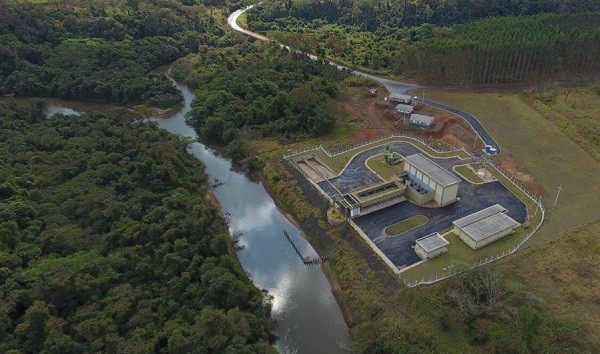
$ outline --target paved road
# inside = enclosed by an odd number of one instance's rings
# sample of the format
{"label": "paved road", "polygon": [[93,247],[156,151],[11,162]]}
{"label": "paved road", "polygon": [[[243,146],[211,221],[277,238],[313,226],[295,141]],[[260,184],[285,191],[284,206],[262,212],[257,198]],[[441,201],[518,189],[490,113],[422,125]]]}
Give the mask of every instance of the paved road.
{"label": "paved road", "polygon": [[[452,167],[469,162],[458,158],[437,159],[429,157],[435,162],[461,179],[458,195],[460,200],[444,208],[426,208],[418,206],[406,201],[371,214],[356,218],[354,221],[394,264],[402,267],[416,263],[419,259],[411,247],[416,239],[425,235],[450,228],[453,221],[497,203],[505,207],[508,211],[508,215],[521,223],[525,222],[527,213],[525,204],[499,182],[493,182],[479,185],[471,184],[453,172]],[[337,177],[330,180],[342,193],[382,180],[365,166],[365,161],[369,158],[384,152],[385,147],[381,146],[360,153],[354,156],[344,171]],[[385,228],[410,217],[419,214],[430,218],[428,223],[395,237],[389,237],[384,234]],[[402,142],[393,143],[394,150],[405,156],[422,151],[413,145]],[[322,182],[318,184],[329,196],[337,193],[327,182]]]}
{"label": "paved road", "polygon": [[[499,154],[500,148],[498,144],[482,125],[477,118],[470,114],[456,108],[426,99],[418,98],[418,100],[423,102],[428,105],[448,111],[457,115],[466,120],[480,137],[485,144],[496,148]],[[396,80],[389,79],[355,70],[339,64],[329,61],[330,65],[336,66],[340,70],[345,70],[350,72],[355,75],[369,78],[384,85],[391,93],[409,94],[410,90],[420,88],[427,88],[427,85]],[[254,7],[254,4],[243,9],[238,10],[234,12],[229,16],[228,21],[229,26],[239,32],[259,40],[270,41],[268,38],[260,34],[241,28],[237,23],[239,16],[244,12]],[[318,57],[308,53],[303,53],[315,61]],[[293,50],[289,46],[281,44],[281,46],[289,50]]]}
{"label": "paved road", "polygon": [[417,101],[423,102],[428,105],[436,108],[450,112],[461,117],[466,120],[469,124],[477,133],[486,145],[490,145],[496,149],[498,154],[500,153],[500,147],[495,141],[491,135],[483,126],[476,117],[469,113],[451,106],[437,102],[422,98],[418,97]]}
{"label": "paved road", "polygon": [[[462,199],[446,207],[433,209],[420,207],[406,201],[375,213],[360,217],[353,221],[363,230],[395,265],[406,266],[416,263],[419,259],[412,248],[416,239],[433,232],[444,230],[452,226],[452,221],[497,203],[508,209],[508,215],[521,223],[525,221],[527,213],[525,205],[499,182],[494,182],[481,185],[474,185],[461,178],[458,196]],[[357,154],[341,175],[330,180],[342,193],[382,180],[364,165],[367,158],[384,152],[383,146]],[[475,116],[451,106],[418,97],[417,100],[436,108],[448,111],[465,119],[482,139],[485,144],[493,146],[500,152],[500,147]],[[355,75],[366,77],[382,84],[392,93],[408,94],[413,89],[428,87],[420,84],[388,79],[351,69],[330,61],[329,63],[341,70],[345,70]],[[409,217],[420,214],[427,216],[430,221],[426,224],[395,237],[386,237],[383,232],[385,228]],[[266,36],[238,27],[237,20],[240,15],[254,6],[232,12],[228,19],[229,25],[235,30],[259,40],[270,41]],[[404,156],[421,151],[409,143],[394,143],[394,149]],[[457,158],[432,160],[451,172],[453,166],[468,162]],[[329,196],[337,193],[327,182],[320,182],[320,186]],[[311,54],[304,53],[315,61],[318,57]],[[285,49],[292,50],[289,46],[281,44]]]}

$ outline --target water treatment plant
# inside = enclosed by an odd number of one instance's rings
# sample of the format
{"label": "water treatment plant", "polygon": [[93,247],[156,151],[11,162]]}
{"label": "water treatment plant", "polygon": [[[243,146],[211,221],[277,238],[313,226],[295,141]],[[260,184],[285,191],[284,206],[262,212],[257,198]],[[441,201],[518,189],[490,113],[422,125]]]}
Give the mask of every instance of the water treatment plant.
{"label": "water treatment plant", "polygon": [[[518,242],[528,232],[531,208],[523,201],[524,197],[515,195],[515,186],[502,178],[501,173],[491,164],[460,150],[449,152],[441,152],[411,138],[390,138],[348,149],[339,153],[331,153],[322,147],[299,153],[292,153],[285,157],[329,202],[336,213],[345,218],[395,273],[400,274],[435,259],[448,264],[440,269],[444,271],[456,265],[497,251],[501,252],[510,245]],[[476,182],[460,173],[466,169],[481,177],[480,181]]]}

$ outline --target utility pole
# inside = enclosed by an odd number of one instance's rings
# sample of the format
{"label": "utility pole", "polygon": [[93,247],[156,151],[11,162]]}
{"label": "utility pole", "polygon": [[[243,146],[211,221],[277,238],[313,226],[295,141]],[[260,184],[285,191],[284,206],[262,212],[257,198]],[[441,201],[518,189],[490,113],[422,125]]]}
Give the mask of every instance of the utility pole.
{"label": "utility pole", "polygon": [[556,196],[553,206],[554,207],[556,207],[560,192],[561,192],[562,188],[562,184],[560,185],[559,185]]}

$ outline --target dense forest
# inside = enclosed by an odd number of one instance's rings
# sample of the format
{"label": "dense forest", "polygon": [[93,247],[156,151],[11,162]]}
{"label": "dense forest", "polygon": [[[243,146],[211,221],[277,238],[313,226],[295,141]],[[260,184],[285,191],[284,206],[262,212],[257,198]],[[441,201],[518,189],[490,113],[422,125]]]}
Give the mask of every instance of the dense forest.
{"label": "dense forest", "polygon": [[[429,82],[478,85],[518,83],[600,73],[600,63],[596,60],[600,55],[600,12],[555,14],[551,13],[523,16],[488,17],[468,23],[440,26],[463,21],[401,22],[383,21],[375,26],[364,26],[360,22],[338,18],[330,21],[326,11],[320,12],[324,15],[318,19],[291,11],[273,11],[274,2],[269,2],[248,13],[248,25],[253,29],[269,33],[271,37],[300,49],[329,57],[351,66],[386,75],[395,75]],[[583,2],[576,6],[567,8],[572,10],[595,9],[599,6],[597,2],[589,3]],[[563,4],[553,10],[566,9]],[[507,14],[529,12],[507,11]]]}
{"label": "dense forest", "polygon": [[0,351],[65,353],[104,352],[269,352],[270,307],[267,295],[254,287],[235,258],[228,232],[216,206],[207,196],[206,177],[199,162],[186,152],[186,143],[148,123],[140,122],[130,111],[118,110],[104,114],[89,112],[76,116],[55,115],[46,119],[43,102],[35,102],[29,107],[17,107],[14,102],[3,100],[0,108]]}
{"label": "dense forest", "polygon": [[218,45],[223,32],[216,26],[214,18],[204,6],[185,6],[174,0],[119,0],[115,2],[104,1],[61,3],[41,5],[26,3],[4,3],[0,11],[0,94],[11,93],[22,96],[50,96],[63,98],[90,99],[126,104],[142,104],[164,108],[172,106],[181,100],[181,95],[162,74],[151,72],[155,68],[167,64],[188,53],[197,51],[199,46],[205,44]]}
{"label": "dense forest", "polygon": [[426,23],[444,26],[472,21],[478,19],[495,16],[532,15],[543,13],[567,13],[587,11],[600,11],[600,3],[595,0],[487,0],[392,0],[385,1],[365,0],[276,0],[263,2],[260,6],[263,10],[258,14],[251,14],[259,21],[271,22],[282,17],[293,17],[309,21],[317,19],[325,20],[326,22],[356,26],[363,30],[371,31],[384,27],[394,28],[416,26]]}
{"label": "dense forest", "polygon": [[334,125],[334,117],[328,109],[327,101],[336,96],[338,89],[336,82],[347,75],[322,62],[316,62],[278,47],[240,41],[241,43],[224,48],[206,48],[198,54],[193,54],[175,63],[172,72],[174,77],[197,89],[192,111],[189,116],[190,123],[197,128],[199,132],[208,138],[220,142],[229,142],[241,137],[253,135],[268,137],[276,137],[286,140],[297,140],[312,136],[318,136],[330,132]]}

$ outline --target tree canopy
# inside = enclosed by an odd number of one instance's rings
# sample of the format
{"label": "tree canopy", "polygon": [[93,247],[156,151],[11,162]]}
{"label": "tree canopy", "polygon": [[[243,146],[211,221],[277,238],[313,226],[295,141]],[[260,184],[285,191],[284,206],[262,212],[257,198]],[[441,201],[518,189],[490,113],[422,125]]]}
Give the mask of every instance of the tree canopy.
{"label": "tree canopy", "polygon": [[48,96],[77,99],[91,99],[124,104],[143,104],[164,108],[170,107],[181,101],[181,95],[163,75],[151,71],[157,67],[167,64],[188,53],[196,51],[201,44],[215,43],[222,32],[215,24],[214,19],[203,6],[185,6],[174,0],[130,1],[119,0],[115,3],[99,1],[52,6],[27,3],[4,3],[0,15],[0,94],[12,93],[22,96]]}
{"label": "tree canopy", "polygon": [[[273,10],[278,2],[268,2],[248,12],[247,22],[252,29],[266,32],[273,38],[302,50],[329,57],[349,66],[385,75],[396,75],[428,82],[475,85],[509,84],[595,74],[600,72],[600,65],[596,59],[600,54],[600,12],[570,13],[546,13],[529,15],[530,11],[493,11],[494,4],[507,2],[492,1],[481,16],[469,16],[459,21],[438,21],[434,18],[416,21],[392,20],[384,18],[389,13],[384,11],[371,16],[362,15],[354,17],[331,17],[326,10],[314,11],[314,16],[293,9],[305,7],[293,3],[289,9],[284,6],[278,10]],[[564,8],[565,2],[547,0],[548,11],[598,9],[599,4],[583,2],[577,6]],[[373,25],[365,25],[360,21],[370,21],[377,18],[378,14],[382,16],[380,21]],[[357,2],[343,3],[339,1],[338,6],[347,5],[355,9]],[[307,8],[318,5],[314,2],[308,2]],[[448,4],[452,2],[432,1],[437,4]],[[509,2],[522,5],[528,2]],[[460,6],[461,10],[473,8]],[[452,16],[451,11],[442,13]],[[537,4],[542,7],[543,1]]]}
{"label": "tree canopy", "polygon": [[235,258],[227,229],[214,203],[207,197],[206,178],[200,162],[186,152],[187,143],[149,123],[140,122],[130,111],[117,110],[104,114],[90,111],[77,116],[56,115],[46,119],[42,102],[19,108],[11,101],[0,104],[0,351],[79,353],[84,352],[180,352],[269,351],[270,305],[266,294],[255,288]]}
{"label": "tree canopy", "polygon": [[327,106],[327,101],[336,96],[338,89],[336,82],[347,75],[324,63],[311,60],[305,57],[274,46],[243,42],[224,48],[208,47],[175,63],[172,72],[175,78],[182,80],[193,87],[197,88],[192,110],[189,115],[190,122],[206,137],[221,142],[229,142],[245,134],[257,134],[261,136],[293,140],[325,134],[331,131],[334,124],[334,118]]}

